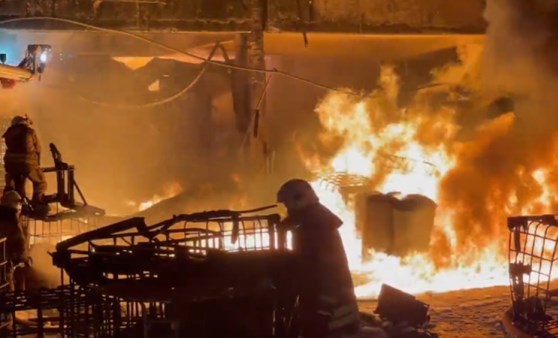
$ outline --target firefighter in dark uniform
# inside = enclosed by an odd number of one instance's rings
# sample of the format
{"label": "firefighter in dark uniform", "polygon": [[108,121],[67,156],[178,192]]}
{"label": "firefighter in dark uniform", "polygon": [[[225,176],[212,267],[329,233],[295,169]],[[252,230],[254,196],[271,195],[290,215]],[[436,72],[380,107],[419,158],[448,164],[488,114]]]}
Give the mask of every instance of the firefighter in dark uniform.
{"label": "firefighter in dark uniform", "polygon": [[293,233],[293,246],[297,263],[296,269],[300,311],[300,326],[304,338],[333,338],[358,335],[361,329],[357,300],[354,293],[354,287],[343,244],[338,229],[342,225],[342,221],[328,209],[320,203],[317,195],[309,183],[303,180],[294,179],[285,183],[277,193],[277,202],[285,205],[288,214],[283,224],[291,228]]}
{"label": "firefighter in dark uniform", "polygon": [[28,179],[33,183],[33,195],[32,200],[33,204],[42,205],[46,204],[44,199],[47,186],[46,179],[40,167],[41,147],[35,131],[31,126],[32,123],[29,118],[21,116],[17,116],[13,118],[11,125],[6,131],[3,136],[7,148],[4,157],[4,163],[6,175],[6,185],[5,192],[14,189],[23,197],[25,194],[25,180]]}
{"label": "firefighter in dark uniform", "polygon": [[27,241],[23,230],[20,223],[19,217],[22,205],[22,198],[16,191],[12,190],[6,192],[3,196],[0,203],[0,237],[6,238],[6,252],[8,263],[8,274],[7,278],[10,286],[11,291],[21,291],[25,289],[25,283],[24,272],[25,268],[29,266],[31,261],[27,247]]}

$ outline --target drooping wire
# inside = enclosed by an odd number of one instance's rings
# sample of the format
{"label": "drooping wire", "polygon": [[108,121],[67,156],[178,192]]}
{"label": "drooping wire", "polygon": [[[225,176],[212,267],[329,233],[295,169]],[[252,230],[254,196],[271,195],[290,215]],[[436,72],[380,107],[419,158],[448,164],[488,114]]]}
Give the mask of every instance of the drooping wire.
{"label": "drooping wire", "polygon": [[[31,21],[51,21],[60,22],[108,33],[118,34],[131,37],[173,52],[191,57],[199,60],[205,62],[204,67],[189,86],[169,99],[164,99],[165,103],[173,100],[188,91],[190,87],[198,81],[205,71],[205,67],[208,64],[235,70],[260,73],[283,76],[309,85],[329,91],[336,92],[358,97],[362,99],[367,98],[373,98],[375,94],[364,95],[353,91],[336,88],[326,85],[286,72],[279,70],[275,68],[271,69],[263,69],[243,66],[211,60],[211,56],[206,59],[202,56],[161,43],[132,32],[122,30],[100,27],[69,19],[50,17],[24,17],[4,20],[0,21],[0,26],[12,23]],[[153,105],[155,106],[159,104],[157,101],[140,107]],[[430,165],[435,166],[429,163],[425,164]]]}
{"label": "drooping wire", "polygon": [[[102,102],[89,99],[82,96],[79,96],[80,99],[94,104],[96,105],[114,108],[132,109],[137,108],[148,108],[157,106],[165,104],[175,100],[190,91],[199,81],[206,71],[209,63],[205,62],[200,70],[192,81],[184,88],[175,94],[171,96],[164,99],[145,104],[135,105],[122,104],[114,103]],[[218,48],[221,43],[217,42],[209,55],[208,60],[211,60]]]}
{"label": "drooping wire", "polygon": [[179,49],[153,40],[135,33],[127,31],[96,26],[69,19],[50,17],[25,17],[21,18],[17,18],[0,21],[0,26],[12,23],[31,21],[52,21],[65,23],[83,27],[98,31],[128,36],[151,44],[167,50],[194,58],[216,66],[242,71],[280,75],[291,79],[311,85],[315,87],[330,91],[334,91],[360,97],[365,97],[365,96],[350,90],[344,90],[336,88],[313,81],[300,76],[279,70],[275,68],[271,69],[263,69],[237,65],[211,60],[190,52]]}

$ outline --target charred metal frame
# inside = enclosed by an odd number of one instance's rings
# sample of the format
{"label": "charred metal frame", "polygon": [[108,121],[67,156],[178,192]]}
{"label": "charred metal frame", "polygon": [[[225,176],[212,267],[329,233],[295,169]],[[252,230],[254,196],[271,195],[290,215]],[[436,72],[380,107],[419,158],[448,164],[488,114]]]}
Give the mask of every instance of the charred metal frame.
{"label": "charred metal frame", "polygon": [[[252,320],[251,326],[261,326],[254,332],[241,337],[266,338],[288,338],[296,336],[296,328],[291,325],[297,307],[289,272],[292,254],[289,249],[286,230],[281,227],[278,214],[253,215],[274,206],[239,212],[225,210],[179,215],[153,225],[146,225],[144,218],[133,218],[87,232],[57,244],[52,263],[61,268],[61,286],[56,289],[20,292],[0,292],[0,315],[6,316],[20,310],[36,309],[38,313],[34,326],[18,326],[9,333],[13,337],[31,333],[43,338],[47,332],[45,311],[55,309],[59,315],[47,319],[58,324],[54,329],[61,337],[152,337],[151,332],[156,331],[158,337],[175,337],[222,337],[223,332],[215,332],[215,328],[242,330],[242,320]],[[65,281],[64,270],[70,277]]]}
{"label": "charred metal frame", "polygon": [[[57,184],[57,192],[55,201],[60,203],[63,206],[70,209],[83,206],[88,205],[84,195],[76,182],[74,173],[75,167],[63,161],[61,153],[52,142],[49,146],[54,162],[54,167],[50,168],[44,168],[43,172],[47,173],[52,172],[56,172]],[[77,202],[75,198],[75,193],[76,189],[82,202]]]}
{"label": "charred metal frame", "polygon": [[[49,215],[44,215],[36,212],[33,205],[28,199],[24,198],[25,202],[20,219],[23,230],[27,234],[26,238],[28,247],[36,243],[41,243],[54,244],[66,238],[98,227],[98,220],[106,214],[104,210],[88,204],[86,199],[75,179],[75,167],[63,161],[62,156],[60,152],[55,145],[51,143],[50,149],[54,162],[54,167],[44,168],[42,169],[44,173],[56,173],[56,193],[47,197],[47,201],[55,212]],[[80,199],[76,200],[76,190]]]}
{"label": "charred metal frame", "polygon": [[558,333],[558,319],[551,316],[550,311],[552,307],[551,300],[558,295],[558,290],[551,290],[551,281],[554,276],[553,269],[558,262],[556,254],[558,239],[558,223],[556,215],[540,215],[538,216],[521,216],[508,218],[508,227],[510,231],[509,240],[509,265],[510,287],[512,302],[512,318],[513,324],[529,334],[541,335],[546,336]]}
{"label": "charred metal frame", "polygon": [[87,215],[71,212],[67,212],[67,210],[62,210],[56,206],[55,209],[55,214],[61,217],[52,217],[42,218],[30,217],[24,214],[20,219],[24,232],[27,234],[28,248],[35,244],[41,243],[53,245],[67,238],[69,238],[81,233],[86,232],[99,227],[100,216],[92,215]]}
{"label": "charred metal frame", "polygon": [[[108,336],[131,334],[135,337],[149,337],[149,329],[179,328],[172,334],[176,337],[190,336],[203,337],[216,337],[218,324],[235,326],[248,318],[261,325],[260,331],[244,337],[289,337],[290,325],[296,305],[289,271],[292,255],[288,249],[287,232],[280,226],[278,214],[252,215],[271,207],[239,212],[223,210],[174,216],[170,219],[148,226],[142,218],[133,218],[79,235],[59,243],[53,256],[53,263],[69,275],[70,281],[65,281],[62,273],[62,288],[71,292],[60,292],[61,297],[70,297],[60,303],[60,330],[63,337],[90,336]],[[201,315],[215,315],[219,313],[221,317],[209,321]]]}
{"label": "charred metal frame", "polygon": [[[55,194],[46,197],[48,203],[58,203],[63,207],[69,209],[60,211],[56,205],[57,212],[52,215],[41,215],[37,213],[32,204],[27,201],[22,213],[26,218],[50,222],[54,222],[66,219],[70,219],[98,217],[105,215],[105,210],[88,204],[75,178],[75,167],[63,161],[61,153],[52,142],[49,146],[54,162],[54,167],[41,168],[44,173],[56,173],[56,186],[57,190]],[[76,191],[79,196],[80,200],[76,200]]]}

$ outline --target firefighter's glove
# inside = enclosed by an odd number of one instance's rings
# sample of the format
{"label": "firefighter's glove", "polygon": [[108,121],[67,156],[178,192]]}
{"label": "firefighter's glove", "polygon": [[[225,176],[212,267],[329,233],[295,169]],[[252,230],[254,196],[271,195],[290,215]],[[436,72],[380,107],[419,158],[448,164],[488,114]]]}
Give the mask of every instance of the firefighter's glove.
{"label": "firefighter's glove", "polygon": [[20,268],[24,268],[26,266],[24,262],[20,262],[16,264],[12,267],[12,272]]}
{"label": "firefighter's glove", "polygon": [[15,260],[14,261],[17,267],[31,267],[33,263],[33,261],[31,257],[25,257]]}
{"label": "firefighter's glove", "polygon": [[291,218],[287,217],[286,217],[279,223],[279,227],[282,229],[289,231],[289,230],[293,230],[296,226],[296,224]]}

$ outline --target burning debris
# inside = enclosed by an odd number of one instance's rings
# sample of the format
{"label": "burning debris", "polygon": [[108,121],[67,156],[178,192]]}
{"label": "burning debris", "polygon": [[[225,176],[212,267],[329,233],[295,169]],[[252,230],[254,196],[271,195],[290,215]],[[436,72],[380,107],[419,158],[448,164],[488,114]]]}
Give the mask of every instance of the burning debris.
{"label": "burning debris", "polygon": [[[353,271],[368,276],[368,284],[356,287],[360,297],[377,296],[381,282],[387,282],[412,292],[437,291],[508,284],[505,249],[501,244],[506,235],[502,221],[511,214],[551,212],[556,205],[552,194],[557,125],[547,107],[554,107],[555,74],[544,51],[548,50],[554,38],[555,27],[543,27],[547,21],[534,19],[543,12],[555,13],[556,7],[537,2],[536,9],[525,10],[523,1],[488,1],[487,14],[490,24],[485,46],[468,45],[458,48],[459,63],[442,67],[433,73],[431,86],[419,91],[406,107],[394,104],[399,91],[393,88],[402,82],[392,66],[385,66],[380,73],[378,88],[365,98],[332,91],[317,105],[316,112],[322,126],[319,142],[334,156],[313,156],[301,150],[307,168],[321,177],[329,173],[360,176],[366,179],[364,191],[387,195],[394,192],[431,200],[435,205],[435,216],[431,207],[425,207],[422,226],[424,238],[416,242],[412,252],[397,251],[387,245],[365,245],[359,238],[368,237],[361,229],[366,222],[358,202],[340,188],[333,192],[320,188],[320,198],[350,225],[343,233]],[[393,211],[376,211],[376,224],[382,223],[378,215],[393,217]],[[382,225],[379,229],[388,234],[392,226]],[[521,21],[527,25],[528,31],[518,31]],[[411,226],[414,221],[406,220],[405,226]],[[378,230],[373,240],[380,241]],[[424,241],[429,242],[425,251]]]}

